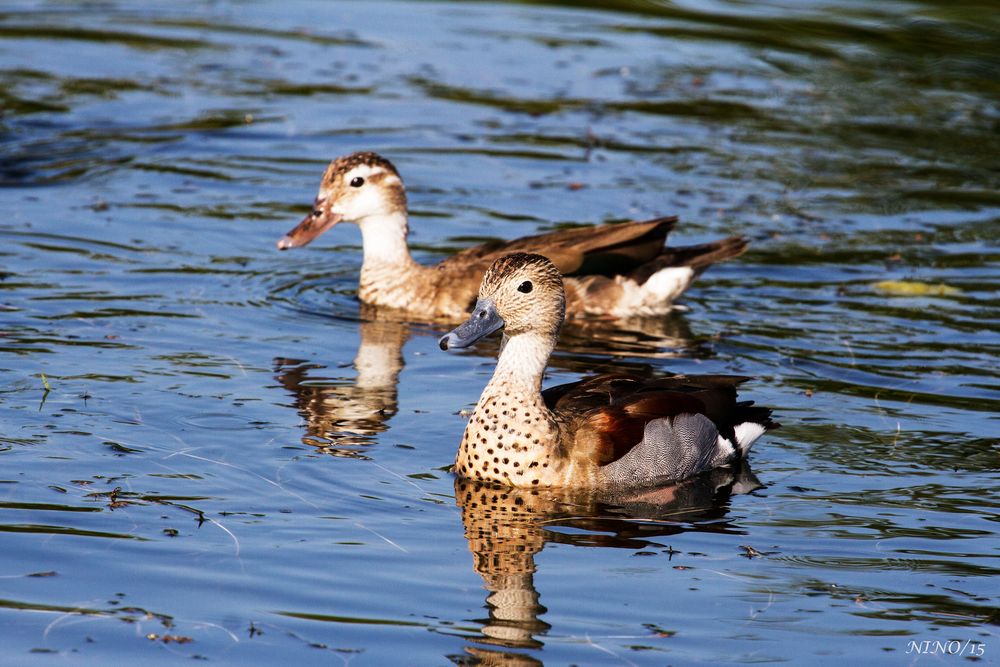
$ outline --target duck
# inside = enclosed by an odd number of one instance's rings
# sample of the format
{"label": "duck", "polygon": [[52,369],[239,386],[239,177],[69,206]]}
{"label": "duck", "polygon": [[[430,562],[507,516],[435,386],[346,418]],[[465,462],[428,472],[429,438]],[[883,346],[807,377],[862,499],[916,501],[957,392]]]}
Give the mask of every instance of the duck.
{"label": "duck", "polygon": [[749,377],[720,375],[638,377],[625,374],[604,374],[541,390],[542,378],[565,317],[565,282],[558,267],[543,255],[513,252],[496,260],[484,274],[470,318],[438,340],[442,350],[467,348],[495,331],[502,330],[501,346],[493,376],[483,391],[467,425],[452,468],[459,477],[517,487],[583,487],[599,489],[651,486],[682,480],[717,467],[740,464],[761,435],[778,427],[768,408],[737,400],[737,387]]}
{"label": "duck", "polygon": [[406,189],[398,170],[389,160],[373,152],[356,152],[333,160],[326,169],[310,214],[276,243],[279,250],[303,247],[342,221],[357,223],[362,233],[363,257],[357,298],[364,304],[401,311],[424,319],[462,321],[474,303],[481,276],[496,258],[516,251],[545,254],[564,275],[568,318],[598,317],[617,318],[666,314],[695,278],[712,264],[741,255],[749,244],[744,237],[734,236],[708,243],[683,247],[665,247],[666,237],[679,220],[674,216],[548,232],[504,242],[490,242],[467,248],[430,267],[413,260],[407,242],[409,228]]}

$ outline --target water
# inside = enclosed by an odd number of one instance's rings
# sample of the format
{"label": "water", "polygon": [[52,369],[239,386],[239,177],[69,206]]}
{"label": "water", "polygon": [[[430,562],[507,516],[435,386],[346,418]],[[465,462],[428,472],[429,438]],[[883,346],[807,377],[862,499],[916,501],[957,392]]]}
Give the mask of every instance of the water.
{"label": "water", "polygon": [[[976,3],[543,3],[221,2],[156,6],[135,2],[13,2],[0,11],[0,589],[1,663],[167,663],[198,657],[225,663],[444,664],[655,664],[793,661],[907,664],[940,660],[919,648],[959,640],[964,657],[995,661],[998,617],[998,286],[1000,27],[991,7]],[[556,493],[525,494],[457,485],[448,471],[470,407],[490,374],[494,345],[448,356],[435,347],[443,327],[371,319],[353,299],[360,259],[357,229],[341,226],[305,250],[279,253],[273,243],[307,211],[327,160],[363,148],[393,158],[407,182],[413,214],[411,239],[422,262],[482,238],[509,238],[567,224],[680,214],[674,243],[695,243],[739,232],[753,239],[749,254],[706,273],[673,318],[567,330],[550,370],[549,384],[597,371],[720,372],[754,375],[743,394],[773,408],[784,426],[755,445],[751,471],[693,482],[642,504]],[[926,283],[940,294],[896,296],[882,281]]]}

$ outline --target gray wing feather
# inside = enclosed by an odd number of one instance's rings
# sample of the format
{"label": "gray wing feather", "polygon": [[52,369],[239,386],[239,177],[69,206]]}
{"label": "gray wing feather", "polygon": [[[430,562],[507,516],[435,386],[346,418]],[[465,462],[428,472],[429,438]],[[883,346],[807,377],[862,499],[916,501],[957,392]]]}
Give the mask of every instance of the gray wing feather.
{"label": "gray wing feather", "polygon": [[653,420],[646,424],[642,441],[638,444],[624,457],[602,467],[610,483],[633,484],[658,480],[680,480],[729,462],[730,454],[718,446],[718,430],[708,418],[700,414],[680,414],[671,419],[666,417]]}

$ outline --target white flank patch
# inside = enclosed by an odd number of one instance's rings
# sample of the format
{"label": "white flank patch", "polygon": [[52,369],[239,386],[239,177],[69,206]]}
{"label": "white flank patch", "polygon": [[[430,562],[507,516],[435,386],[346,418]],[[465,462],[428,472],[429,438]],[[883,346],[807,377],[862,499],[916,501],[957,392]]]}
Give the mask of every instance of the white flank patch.
{"label": "white flank patch", "polygon": [[765,431],[765,427],[759,423],[753,422],[744,422],[734,427],[736,439],[744,455],[749,451],[752,445]]}
{"label": "white flank patch", "polygon": [[618,316],[641,315],[656,315],[666,313],[673,309],[672,302],[680,296],[690,285],[694,278],[694,271],[689,266],[664,268],[654,274],[644,283],[640,285],[633,280],[618,278],[623,291],[623,296],[614,314]]}
{"label": "white flank patch", "polygon": [[717,438],[717,443],[718,451],[714,460],[717,461],[730,461],[735,453],[735,447],[729,440],[720,435]]}
{"label": "white flank patch", "polygon": [[692,268],[686,266],[682,267],[670,267],[662,269],[651,276],[642,286],[644,292],[652,298],[662,301],[672,301],[681,295],[692,283],[694,276],[694,272]]}

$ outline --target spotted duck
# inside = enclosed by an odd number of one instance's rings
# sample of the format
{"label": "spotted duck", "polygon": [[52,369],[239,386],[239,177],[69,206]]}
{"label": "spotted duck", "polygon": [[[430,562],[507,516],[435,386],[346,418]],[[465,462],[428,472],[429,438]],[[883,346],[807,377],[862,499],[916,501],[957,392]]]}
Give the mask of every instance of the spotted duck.
{"label": "spotted duck", "polygon": [[737,401],[737,386],[750,378],[718,375],[641,378],[625,375],[603,375],[541,390],[543,373],[564,319],[566,298],[561,272],[550,260],[538,254],[514,253],[497,259],[483,277],[471,318],[439,340],[441,349],[464,348],[495,331],[503,328],[502,346],[493,376],[484,390],[469,421],[455,460],[455,472],[463,477],[522,487],[545,486],[577,486],[598,487],[651,485],[684,478],[741,460],[764,432],[776,427],[767,408],[754,406],[752,401]]}
{"label": "spotted duck", "polygon": [[303,246],[340,222],[356,222],[362,231],[363,257],[358,295],[361,301],[374,306],[396,309],[427,319],[463,320],[474,302],[481,275],[497,257],[517,251],[545,254],[565,276],[567,317],[600,316],[615,318],[663,314],[671,310],[674,302],[701,272],[714,263],[742,254],[748,242],[739,236],[704,244],[677,248],[663,246],[667,235],[677,222],[677,217],[662,217],[640,222],[604,225],[546,233],[505,242],[491,242],[466,249],[430,267],[413,261],[407,243],[408,228],[407,201],[403,180],[390,161],[372,152],[357,152],[334,160],[326,169],[311,213],[276,244],[281,250]]}

